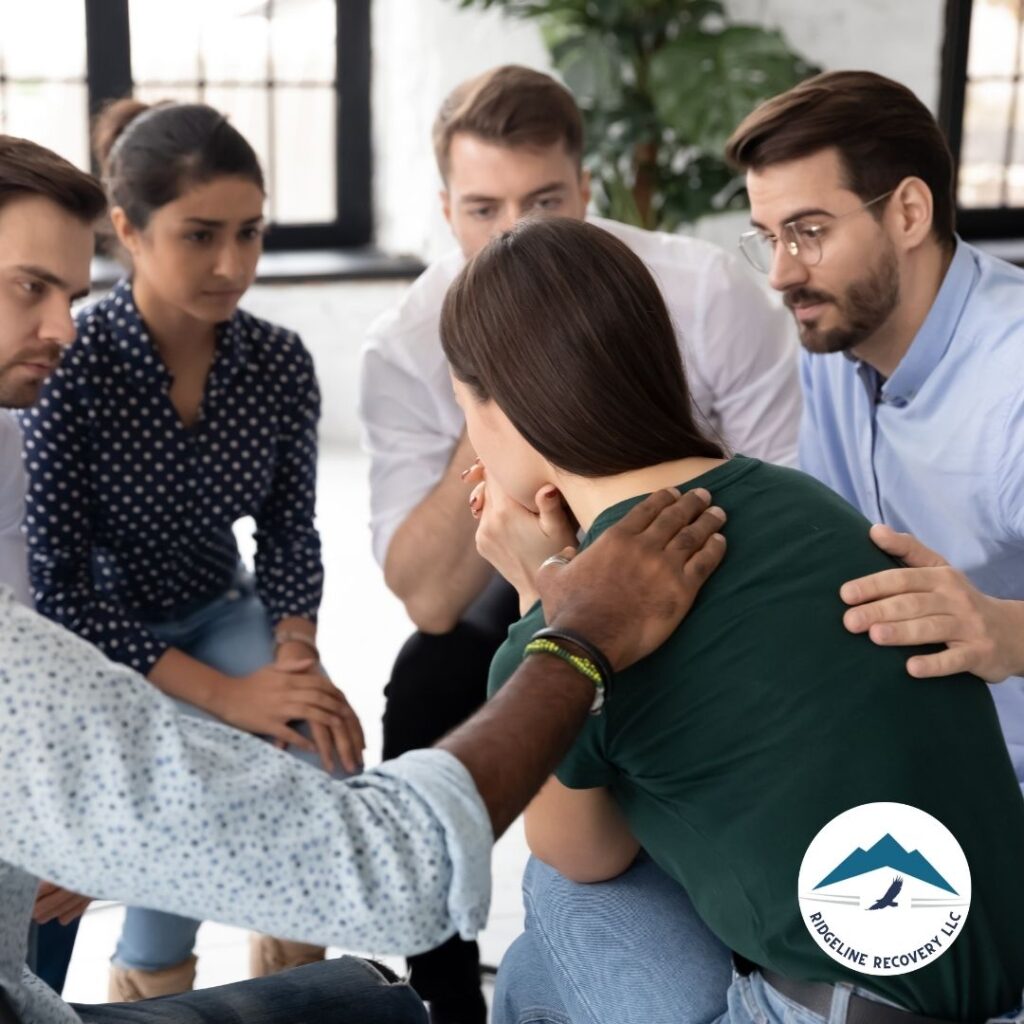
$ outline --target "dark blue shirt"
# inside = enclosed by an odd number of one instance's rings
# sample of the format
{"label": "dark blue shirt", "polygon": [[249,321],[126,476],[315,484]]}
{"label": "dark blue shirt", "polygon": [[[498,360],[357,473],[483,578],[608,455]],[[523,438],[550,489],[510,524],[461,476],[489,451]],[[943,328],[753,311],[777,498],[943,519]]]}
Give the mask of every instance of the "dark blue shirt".
{"label": "dark blue shirt", "polygon": [[323,579],[319,537],[314,522],[319,392],[311,358],[297,335],[240,311],[216,329],[216,350],[196,424],[186,428],[170,400],[171,374],[167,371],[134,304],[130,282],[122,281],[110,294],[78,315],[78,337],[45,387],[36,406],[22,414],[28,482],[27,515],[30,579],[38,610],[95,644],[109,657],[146,674],[167,648],[142,623],[172,618],[230,589],[240,557],[231,527],[237,519],[251,515],[256,521],[256,588],[274,622],[290,615],[316,619]]}

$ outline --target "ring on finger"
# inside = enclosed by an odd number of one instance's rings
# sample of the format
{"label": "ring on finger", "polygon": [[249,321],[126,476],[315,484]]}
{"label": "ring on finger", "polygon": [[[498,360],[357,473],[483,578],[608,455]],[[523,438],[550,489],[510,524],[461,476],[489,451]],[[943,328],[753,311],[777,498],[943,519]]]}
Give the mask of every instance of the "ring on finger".
{"label": "ring on finger", "polygon": [[570,561],[569,557],[559,554],[555,554],[545,559],[541,564],[540,568],[542,569],[550,565],[568,565]]}

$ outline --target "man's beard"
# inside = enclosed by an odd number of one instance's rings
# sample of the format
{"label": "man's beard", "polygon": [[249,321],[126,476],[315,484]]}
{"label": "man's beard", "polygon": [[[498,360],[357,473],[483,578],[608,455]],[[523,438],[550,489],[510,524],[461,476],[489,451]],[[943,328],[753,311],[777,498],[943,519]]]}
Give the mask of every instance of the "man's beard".
{"label": "man's beard", "polygon": [[17,382],[12,379],[12,371],[20,364],[27,362],[36,362],[54,366],[59,364],[62,353],[58,345],[39,352],[28,352],[19,354],[14,360],[0,367],[0,408],[19,409],[26,408],[34,404],[37,400],[45,380],[32,380]]}
{"label": "man's beard", "polygon": [[900,287],[898,267],[893,249],[890,245],[882,253],[876,266],[865,277],[849,286],[842,297],[838,300],[831,294],[797,287],[785,295],[784,302],[791,309],[795,306],[821,302],[835,304],[840,316],[840,325],[826,330],[819,329],[814,322],[798,325],[802,343],[809,352],[823,354],[846,351],[864,343],[884,324],[900,302]]}

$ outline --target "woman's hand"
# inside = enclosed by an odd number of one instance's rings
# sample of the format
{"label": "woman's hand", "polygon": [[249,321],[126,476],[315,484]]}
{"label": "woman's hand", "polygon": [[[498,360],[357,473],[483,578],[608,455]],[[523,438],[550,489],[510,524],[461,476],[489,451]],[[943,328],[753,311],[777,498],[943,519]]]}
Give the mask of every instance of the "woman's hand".
{"label": "woman's hand", "polygon": [[243,677],[225,676],[212,695],[209,710],[228,724],[252,733],[268,736],[313,753],[318,748],[289,724],[297,720],[308,720],[311,726],[319,724],[332,730],[345,728],[353,713],[343,695],[317,667],[317,659],[307,658],[303,660],[280,661],[263,667]]}
{"label": "woman's hand", "polygon": [[538,491],[534,499],[538,512],[533,512],[509,496],[493,478],[487,478],[485,469],[478,461],[466,474],[467,481],[475,484],[470,497],[470,510],[479,521],[476,536],[477,551],[519,592],[521,612],[527,610],[538,598],[534,575],[545,559],[569,546],[575,547],[577,538],[575,526],[558,489],[549,484]]}
{"label": "woman's hand", "polygon": [[[334,752],[336,751],[341,765],[350,775],[361,771],[363,760],[362,755],[366,745],[360,720],[340,689],[335,686],[335,691],[343,703],[342,720],[339,725],[329,725],[318,722],[310,722],[311,734],[325,771],[332,773],[334,766]],[[321,665],[318,669],[325,679],[329,678]]]}
{"label": "woman's hand", "polygon": [[37,924],[44,924],[56,918],[62,925],[66,925],[82,915],[92,901],[90,897],[80,895],[49,882],[40,882],[32,917]]}

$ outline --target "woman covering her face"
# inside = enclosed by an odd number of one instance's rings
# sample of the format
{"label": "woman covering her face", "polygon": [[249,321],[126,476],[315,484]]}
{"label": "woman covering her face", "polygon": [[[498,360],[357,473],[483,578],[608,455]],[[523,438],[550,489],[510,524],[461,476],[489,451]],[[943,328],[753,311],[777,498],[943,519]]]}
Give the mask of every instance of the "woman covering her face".
{"label": "woman covering her face", "polygon": [[[698,915],[724,946],[755,967],[795,981],[851,984],[918,1014],[953,1020],[986,1019],[1018,1004],[1024,979],[1024,948],[1017,933],[1024,897],[1018,852],[1024,848],[1024,808],[986,686],[973,676],[918,681],[906,673],[907,649],[881,647],[843,628],[840,585],[895,564],[871,543],[865,519],[831,491],[801,473],[729,453],[694,420],[673,330],[657,286],[642,262],[614,237],[591,225],[563,219],[524,223],[497,239],[467,265],[446,296],[441,334],[471,441],[483,464],[472,504],[481,521],[477,545],[518,588],[525,613],[491,666],[492,693],[510,677],[533,633],[545,624],[531,578],[540,561],[574,540],[568,517],[551,512],[552,496],[560,496],[590,543],[648,493],[661,487],[706,488],[726,514],[727,555],[689,615],[662,649],[612,680],[605,703],[526,814],[528,844],[536,856],[576,882],[600,881],[625,872],[642,849],[687,892]],[[823,825],[853,807],[880,801],[910,804],[938,818],[960,841],[974,882],[969,924],[946,953],[914,973],[874,977],[841,965],[820,949],[801,920],[797,881],[804,853]],[[744,1019],[746,1001],[726,996],[725,982],[718,1003],[729,1019]],[[697,986],[723,973],[696,963],[690,965]]]}
{"label": "woman covering her face", "polygon": [[[323,577],[319,537],[314,525],[319,391],[311,358],[297,335],[237,308],[255,276],[263,238],[264,180],[253,149],[224,116],[207,106],[163,104],[152,107],[126,99],[108,108],[97,121],[96,140],[118,241],[130,259],[130,272],[106,297],[77,314],[78,335],[35,407],[24,415],[31,580],[38,609],[144,675],[186,710],[265,737],[332,770],[357,771],[364,742],[358,720],[319,665],[315,628]],[[198,922],[131,907],[114,959],[110,998],[125,1001],[191,989],[196,966],[192,950]],[[266,940],[253,957],[258,973],[304,961],[318,954],[312,948]],[[256,521],[255,575],[241,565],[232,525],[247,515]],[[178,850],[181,871],[203,871]]]}

